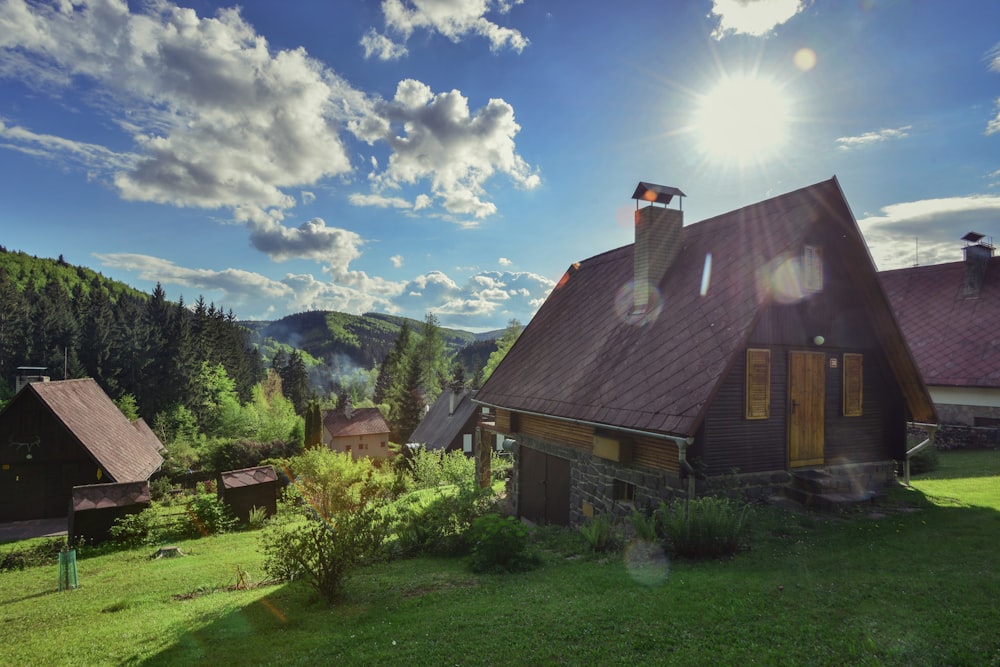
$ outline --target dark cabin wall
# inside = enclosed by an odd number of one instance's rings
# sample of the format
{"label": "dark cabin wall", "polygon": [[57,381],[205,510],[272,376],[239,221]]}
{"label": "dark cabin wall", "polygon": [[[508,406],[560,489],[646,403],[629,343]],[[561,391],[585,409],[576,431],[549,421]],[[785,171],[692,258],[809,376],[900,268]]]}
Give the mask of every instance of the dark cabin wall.
{"label": "dark cabin wall", "polygon": [[[114,481],[103,473],[98,477],[98,466],[79,442],[29,391],[23,390],[6,409],[0,419],[0,521],[14,521],[43,518],[67,517],[73,486]],[[12,443],[33,441],[37,436],[39,444],[30,448],[18,447]]]}
{"label": "dark cabin wall", "polygon": [[[746,350],[739,353],[706,414],[703,438],[690,451],[690,457],[700,461],[708,475],[725,474],[736,468],[745,473],[787,469],[787,434],[788,358],[790,350],[821,351],[825,353],[825,459],[827,464],[880,461],[899,457],[905,445],[905,425],[902,394],[892,377],[873,328],[847,277],[847,266],[837,253],[835,240],[816,238],[824,248],[824,288],[822,292],[790,304],[774,303],[765,307],[749,339],[748,347],[771,349],[771,393],[770,418],[762,420],[746,420],[745,415]],[[863,353],[863,416],[846,418],[842,413],[842,357],[845,352]],[[819,334],[826,339],[819,347],[812,340]],[[837,359],[837,368],[830,368],[831,357]]]}

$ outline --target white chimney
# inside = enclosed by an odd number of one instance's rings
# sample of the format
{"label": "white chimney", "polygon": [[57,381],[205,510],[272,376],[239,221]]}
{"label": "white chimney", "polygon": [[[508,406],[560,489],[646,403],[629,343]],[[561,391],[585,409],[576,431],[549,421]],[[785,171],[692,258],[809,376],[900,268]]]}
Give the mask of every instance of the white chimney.
{"label": "white chimney", "polygon": [[451,385],[451,391],[449,401],[449,416],[453,415],[461,399],[461,394],[464,387],[462,383],[456,382]]}
{"label": "white chimney", "polygon": [[351,399],[347,398],[344,403],[343,412],[346,420],[351,420],[353,413],[353,408]]}
{"label": "white chimney", "polygon": [[[650,305],[652,294],[679,253],[682,246],[683,211],[678,209],[669,209],[665,207],[674,196],[683,197],[684,193],[673,187],[640,182],[632,197],[638,201],[649,201],[650,205],[635,211],[634,284],[633,314],[644,313]],[[658,203],[664,206],[654,206]]]}
{"label": "white chimney", "polygon": [[986,240],[985,235],[971,231],[961,238],[968,243],[963,249],[965,257],[965,271],[963,285],[963,298],[977,298],[984,282],[989,263],[994,253],[992,239]]}

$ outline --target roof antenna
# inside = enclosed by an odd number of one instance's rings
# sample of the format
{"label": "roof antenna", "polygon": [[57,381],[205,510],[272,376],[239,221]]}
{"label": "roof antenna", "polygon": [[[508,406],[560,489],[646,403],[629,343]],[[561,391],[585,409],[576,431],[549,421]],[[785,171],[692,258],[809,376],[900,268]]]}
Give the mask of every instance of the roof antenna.
{"label": "roof antenna", "polygon": [[919,266],[919,239],[916,235],[914,238],[915,244],[915,260],[913,266],[915,267]]}

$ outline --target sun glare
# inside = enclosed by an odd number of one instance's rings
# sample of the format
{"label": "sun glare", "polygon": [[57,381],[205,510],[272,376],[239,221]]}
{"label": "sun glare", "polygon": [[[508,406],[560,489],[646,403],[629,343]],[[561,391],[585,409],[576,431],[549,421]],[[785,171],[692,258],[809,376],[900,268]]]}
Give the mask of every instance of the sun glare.
{"label": "sun glare", "polygon": [[713,161],[746,163],[751,162],[763,162],[777,154],[788,139],[789,106],[787,98],[780,86],[767,80],[751,76],[725,78],[712,90],[700,98],[694,121],[694,126],[701,149]]}

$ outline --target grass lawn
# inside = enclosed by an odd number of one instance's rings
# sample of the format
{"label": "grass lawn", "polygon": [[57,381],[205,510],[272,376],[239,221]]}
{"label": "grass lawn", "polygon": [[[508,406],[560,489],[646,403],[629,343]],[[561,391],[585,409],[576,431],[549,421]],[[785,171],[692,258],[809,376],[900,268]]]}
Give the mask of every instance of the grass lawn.
{"label": "grass lawn", "polygon": [[[500,576],[471,574],[461,559],[419,558],[361,568],[349,579],[344,597],[336,607],[325,607],[298,583],[232,591],[241,571],[262,578],[256,533],[240,533],[179,543],[186,558],[149,560],[152,548],[84,557],[78,563],[80,588],[60,593],[55,565],[0,573],[0,665],[380,664],[425,665],[1000,665],[1000,452],[942,453],[940,470],[914,479],[913,489],[896,488],[886,503],[841,517],[766,508],[755,513],[753,549],[727,561],[669,562],[636,547],[610,556],[587,555],[580,535],[543,529],[536,534],[545,565],[529,573]],[[1,557],[11,545],[0,545]]]}

